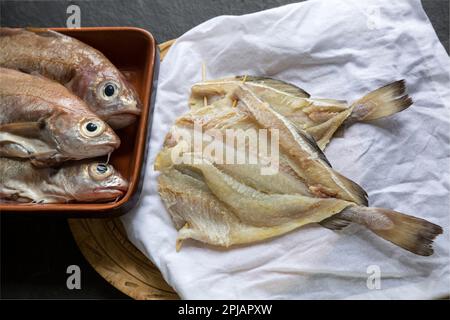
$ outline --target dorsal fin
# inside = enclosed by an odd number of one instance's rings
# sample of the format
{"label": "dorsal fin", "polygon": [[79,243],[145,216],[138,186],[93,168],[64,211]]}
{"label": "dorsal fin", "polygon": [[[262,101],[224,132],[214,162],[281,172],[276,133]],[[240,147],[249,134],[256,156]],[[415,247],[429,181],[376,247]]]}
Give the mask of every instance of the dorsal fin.
{"label": "dorsal fin", "polygon": [[279,80],[273,79],[268,77],[250,76],[236,76],[235,78],[239,80],[245,80],[245,82],[252,82],[266,85],[273,88],[301,98],[309,98],[311,95],[301,88],[289,83]]}
{"label": "dorsal fin", "polygon": [[54,38],[66,37],[60,33],[57,32],[49,29],[47,28],[40,28],[30,27],[26,27],[25,30],[31,32],[32,32],[40,36],[47,37],[56,37]]}
{"label": "dorsal fin", "polygon": [[[336,175],[345,187],[353,196],[356,201],[359,205],[368,206],[368,196],[366,192],[363,188],[353,181],[333,170],[335,175]],[[294,125],[297,132],[304,140],[310,146],[316,151],[319,158],[331,168],[332,167],[326,156],[320,148],[314,138],[308,133],[300,129]]]}
{"label": "dorsal fin", "polygon": [[11,36],[12,36],[21,32],[22,32],[23,29],[19,28],[15,28],[1,27],[0,30],[0,37]]}
{"label": "dorsal fin", "polygon": [[331,230],[340,230],[346,227],[350,224],[351,224],[351,221],[349,221],[339,218],[339,214],[336,214],[332,216],[323,220],[319,223],[320,225]]}
{"label": "dorsal fin", "polygon": [[368,196],[366,192],[363,188],[353,181],[340,174],[337,172],[335,172],[341,182],[343,182],[346,188],[354,195],[355,195],[358,200],[357,202],[359,205],[368,206]]}
{"label": "dorsal fin", "polygon": [[324,161],[329,167],[332,167],[331,163],[330,163],[326,157],[326,156],[320,148],[314,138],[308,133],[300,129],[296,126],[294,125],[298,134],[304,138],[304,139],[308,144],[310,146],[316,151],[320,159]]}

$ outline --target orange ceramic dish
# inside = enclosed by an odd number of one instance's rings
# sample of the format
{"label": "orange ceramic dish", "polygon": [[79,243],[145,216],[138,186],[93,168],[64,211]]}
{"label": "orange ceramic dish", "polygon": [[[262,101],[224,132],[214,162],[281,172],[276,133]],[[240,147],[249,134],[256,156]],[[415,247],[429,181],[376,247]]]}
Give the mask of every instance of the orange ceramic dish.
{"label": "orange ceramic dish", "polygon": [[105,217],[121,215],[130,210],[138,201],[143,181],[146,160],[148,139],[150,135],[155,88],[159,61],[157,55],[156,43],[152,35],[145,30],[131,27],[88,27],[79,29],[57,28],[50,28],[75,38],[99,50],[121,71],[134,86],[142,102],[142,112],[137,121],[130,126],[116,131],[121,140],[121,147],[111,155],[110,163],[129,181],[129,188],[126,194],[118,202],[100,203],[37,204],[0,203],[0,212],[59,213],[81,216]]}

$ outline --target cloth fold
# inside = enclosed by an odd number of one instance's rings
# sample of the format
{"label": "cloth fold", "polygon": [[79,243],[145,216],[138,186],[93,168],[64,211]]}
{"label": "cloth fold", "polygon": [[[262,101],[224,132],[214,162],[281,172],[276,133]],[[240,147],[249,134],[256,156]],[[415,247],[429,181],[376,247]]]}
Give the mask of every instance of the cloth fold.
{"label": "cloth fold", "polygon": [[[184,299],[425,299],[450,295],[450,248],[449,244],[450,194],[450,114],[448,104],[450,100],[450,60],[432,28],[419,0],[390,1],[386,0],[313,0],[242,16],[221,16],[201,24],[180,37],[170,50],[161,65],[144,187],[139,206],[122,218],[130,240],[158,266],[166,280]],[[201,64],[206,62],[208,79],[243,74],[269,76],[293,83],[315,96],[353,101],[370,91],[395,80],[404,79],[414,103],[410,108],[389,118],[366,123],[358,123],[345,130],[344,136],[334,138],[325,152],[335,169],[362,186],[368,193],[371,206],[383,207],[424,218],[443,227],[445,232],[435,240],[435,254],[430,257],[416,256],[390,244],[363,228],[353,225],[340,232],[334,232],[315,225],[306,226],[283,236],[260,243],[228,249],[216,248],[194,241],[186,241],[179,253],[175,251],[176,230],[157,192],[156,178],[158,173],[153,170],[153,162],[166,134],[176,118],[188,110],[188,99],[191,85],[201,80]]]}

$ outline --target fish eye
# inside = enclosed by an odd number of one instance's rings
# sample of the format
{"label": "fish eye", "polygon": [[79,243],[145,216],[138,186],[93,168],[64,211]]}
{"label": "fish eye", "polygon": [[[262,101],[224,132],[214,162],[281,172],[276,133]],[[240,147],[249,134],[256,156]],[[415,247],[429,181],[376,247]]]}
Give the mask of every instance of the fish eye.
{"label": "fish eye", "polygon": [[97,124],[93,123],[94,122],[90,122],[88,123],[87,123],[86,127],[87,131],[92,132],[93,132],[97,131],[98,127]]}
{"label": "fish eye", "polygon": [[101,97],[105,100],[111,100],[118,96],[119,90],[119,86],[116,82],[112,81],[106,81],[108,82],[104,82],[100,87],[101,89],[99,93],[100,97]]}
{"label": "fish eye", "polygon": [[96,172],[100,174],[105,174],[108,170],[108,166],[105,164],[101,164],[99,163],[96,168]]}
{"label": "fish eye", "polygon": [[106,128],[104,122],[98,119],[86,119],[80,123],[80,130],[83,136],[88,137],[95,137],[103,133]]}
{"label": "fish eye", "polygon": [[89,166],[89,175],[95,180],[103,180],[112,175],[113,171],[113,170],[110,169],[110,166],[104,163],[94,163]]}
{"label": "fish eye", "polygon": [[107,84],[104,89],[104,92],[106,96],[110,97],[114,95],[115,91],[115,86],[111,84]]}

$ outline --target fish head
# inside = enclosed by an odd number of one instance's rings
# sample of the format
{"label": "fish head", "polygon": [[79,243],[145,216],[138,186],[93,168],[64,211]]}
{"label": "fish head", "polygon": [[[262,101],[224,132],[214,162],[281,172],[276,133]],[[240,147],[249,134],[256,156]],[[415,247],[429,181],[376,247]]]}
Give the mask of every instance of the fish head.
{"label": "fish head", "polygon": [[127,126],[134,122],[141,113],[141,109],[142,105],[135,89],[119,71],[103,68],[107,71],[95,72],[85,72],[72,84],[73,90],[83,97],[92,110],[116,130]]}
{"label": "fish head", "polygon": [[92,114],[83,114],[66,113],[56,115],[47,121],[48,127],[60,153],[64,156],[71,159],[78,159],[91,158],[106,155],[111,153],[120,146],[120,139],[108,124],[99,118]]}
{"label": "fish head", "polygon": [[87,161],[83,162],[77,162],[71,165],[62,167],[58,183],[63,184],[64,189],[74,197],[77,201],[84,202],[95,202],[113,200],[123,196],[128,189],[129,185],[127,181],[112,165],[100,162],[92,161]]}

